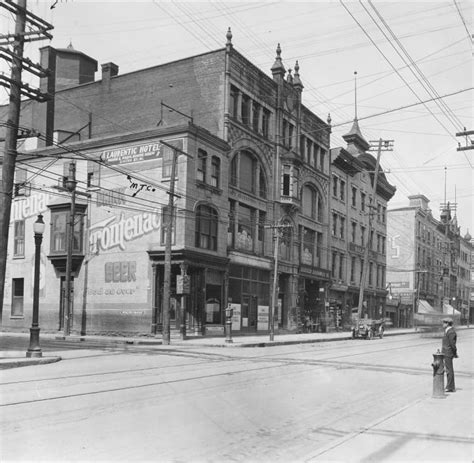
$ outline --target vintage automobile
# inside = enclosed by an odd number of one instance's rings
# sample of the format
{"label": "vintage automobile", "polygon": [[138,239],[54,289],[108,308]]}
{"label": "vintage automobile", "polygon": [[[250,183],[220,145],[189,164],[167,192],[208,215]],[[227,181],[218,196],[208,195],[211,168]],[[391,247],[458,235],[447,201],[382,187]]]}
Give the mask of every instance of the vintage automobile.
{"label": "vintage automobile", "polygon": [[379,320],[365,319],[361,319],[357,325],[352,328],[352,338],[355,339],[356,338],[371,339],[377,336],[382,340],[385,328],[385,322],[383,319]]}

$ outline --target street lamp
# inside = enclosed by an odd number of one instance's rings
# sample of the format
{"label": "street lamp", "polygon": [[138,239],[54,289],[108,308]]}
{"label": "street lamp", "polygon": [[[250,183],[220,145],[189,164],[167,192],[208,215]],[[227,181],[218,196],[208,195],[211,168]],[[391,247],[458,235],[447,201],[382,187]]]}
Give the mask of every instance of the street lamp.
{"label": "street lamp", "polygon": [[39,291],[40,269],[40,253],[45,225],[42,214],[39,214],[36,221],[33,225],[34,232],[35,248],[34,279],[33,298],[33,302],[32,325],[30,329],[30,342],[29,347],[26,353],[26,357],[42,357],[42,352],[39,343],[39,334],[40,330],[39,325]]}

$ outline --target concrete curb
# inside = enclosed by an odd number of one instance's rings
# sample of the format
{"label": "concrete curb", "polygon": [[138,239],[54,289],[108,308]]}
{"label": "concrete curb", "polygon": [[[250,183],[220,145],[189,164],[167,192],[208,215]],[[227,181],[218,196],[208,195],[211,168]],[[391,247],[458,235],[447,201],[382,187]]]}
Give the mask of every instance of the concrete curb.
{"label": "concrete curb", "polygon": [[[13,352],[0,352],[0,370],[21,367],[36,365],[42,365],[46,364],[55,363],[63,359],[59,356],[51,356],[32,358],[20,357],[17,353]],[[23,355],[27,355],[24,352]]]}

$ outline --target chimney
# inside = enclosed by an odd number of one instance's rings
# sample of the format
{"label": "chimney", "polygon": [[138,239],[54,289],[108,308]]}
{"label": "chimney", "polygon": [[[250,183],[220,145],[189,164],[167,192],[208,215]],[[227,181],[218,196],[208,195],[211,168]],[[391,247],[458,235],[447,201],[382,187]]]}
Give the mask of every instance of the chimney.
{"label": "chimney", "polygon": [[36,124],[34,128],[47,140],[38,138],[38,147],[50,146],[53,144],[55,105],[56,79],[56,62],[57,58],[56,49],[50,46],[47,46],[40,49],[40,63],[41,67],[48,70],[48,75],[40,78],[40,88],[41,92],[50,94],[50,99],[45,102],[37,104],[33,106],[33,120]]}
{"label": "chimney", "polygon": [[102,75],[102,83],[109,83],[111,78],[116,76],[117,74],[118,76],[119,66],[112,62],[108,62],[101,65]]}

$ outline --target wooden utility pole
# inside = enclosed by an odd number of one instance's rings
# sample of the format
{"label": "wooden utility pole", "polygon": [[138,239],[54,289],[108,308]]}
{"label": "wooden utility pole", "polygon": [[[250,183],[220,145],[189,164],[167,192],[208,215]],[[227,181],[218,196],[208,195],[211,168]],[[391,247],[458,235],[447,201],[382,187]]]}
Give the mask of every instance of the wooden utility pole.
{"label": "wooden utility pole", "polygon": [[277,296],[278,278],[278,268],[279,246],[279,242],[283,229],[292,228],[292,225],[271,225],[263,227],[275,230],[274,231],[274,261],[273,278],[273,282],[271,294],[271,298],[269,310],[269,340],[272,341],[274,340],[274,315],[276,311],[278,298]]}
{"label": "wooden utility pole", "polygon": [[361,316],[363,303],[364,293],[366,285],[367,273],[368,268],[369,252],[372,247],[372,239],[371,239],[373,211],[376,195],[381,153],[383,151],[393,151],[393,140],[384,140],[380,139],[376,142],[371,141],[371,149],[375,148],[373,144],[378,142],[376,164],[373,183],[369,199],[368,224],[368,231],[366,243],[364,251],[364,256],[362,272],[360,282],[358,307],[356,325],[356,329],[358,329],[359,323]]}
{"label": "wooden utility pole", "polygon": [[0,324],[2,319],[4,292],[9,231],[9,226],[13,193],[14,175],[17,150],[18,128],[20,116],[22,64],[24,45],[24,37],[26,18],[26,0],[18,0],[18,8],[16,16],[15,39],[13,46],[14,53],[12,59],[9,104],[2,172],[2,182],[0,186],[0,226],[1,232],[0,239],[1,243],[0,258]]}
{"label": "wooden utility pole", "polygon": [[[47,31],[53,28],[52,26],[26,10],[26,0],[18,0],[17,5],[10,0],[4,0],[0,5],[11,13],[16,15],[15,31],[13,35],[0,35],[0,45],[13,45],[13,51],[0,47],[0,57],[11,63],[11,79],[1,75],[0,84],[10,89],[8,114],[6,124],[5,144],[2,169],[2,177],[0,183],[0,326],[2,321],[4,293],[11,207],[13,193],[19,124],[20,118],[21,94],[43,102],[47,96],[22,83],[22,73],[23,67],[37,74],[43,72],[40,67],[23,58],[25,41],[39,40],[52,37]],[[39,29],[25,33],[26,22]]]}
{"label": "wooden utility pole", "polygon": [[164,269],[163,296],[163,305],[162,303],[163,314],[162,341],[163,345],[170,345],[170,298],[171,276],[171,263],[172,237],[174,210],[174,200],[175,196],[180,197],[174,193],[175,189],[176,166],[178,154],[189,155],[176,147],[163,141],[160,141],[161,144],[171,149],[173,153],[173,157],[171,169],[170,187],[168,193],[169,197],[166,215],[166,232],[165,255]]}

